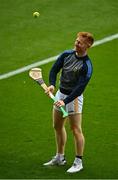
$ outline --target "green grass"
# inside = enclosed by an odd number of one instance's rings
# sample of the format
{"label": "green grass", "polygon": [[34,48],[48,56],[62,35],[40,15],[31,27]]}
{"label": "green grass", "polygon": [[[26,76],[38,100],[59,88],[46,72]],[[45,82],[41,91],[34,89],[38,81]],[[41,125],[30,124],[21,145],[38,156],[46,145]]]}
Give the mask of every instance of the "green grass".
{"label": "green grass", "polygon": [[[90,0],[92,1],[84,0],[80,1],[76,0],[41,0],[43,1],[35,0],[36,1],[28,0],[29,1],[23,0],[0,0],[1,8],[0,7],[1,12],[0,21],[3,27],[0,29],[1,43],[1,51],[0,56],[1,62],[0,71],[1,73],[10,71],[41,59],[55,55],[59,53],[66,48],[72,48],[76,35],[78,31],[89,31],[93,33],[96,39],[99,39],[109,35],[117,32],[117,26],[118,22],[117,15],[117,1],[105,0]],[[41,15],[39,18],[33,18],[31,14],[35,11],[39,11]]]}
{"label": "green grass", "polygon": [[[117,58],[118,54],[118,41],[114,40],[108,43],[92,48],[89,53],[93,63],[94,69],[93,76],[84,94],[83,126],[86,142],[84,157],[84,170],[79,173],[70,175],[65,172],[72,164],[74,157],[74,150],[73,137],[68,122],[66,126],[68,135],[68,139],[66,147],[66,157],[69,163],[64,167],[58,167],[46,168],[41,165],[55,154],[55,150],[54,133],[52,127],[51,111],[52,109],[52,101],[45,95],[40,87],[28,77],[28,72],[23,73],[7,79],[0,81],[0,98],[1,102],[0,113],[0,178],[3,179],[93,179],[118,179],[117,169],[118,163],[117,155],[118,153],[117,130],[118,105],[117,86],[118,82],[117,78],[118,66]],[[118,4],[117,1],[105,0],[93,0],[89,1],[85,0],[80,1],[76,0],[55,0],[29,1],[19,0],[0,0],[1,8],[0,6],[1,13],[0,20],[2,27],[0,30],[1,41],[0,46],[1,51],[0,56],[0,72],[4,73],[48,57],[56,55],[65,49],[73,48],[73,43],[77,32],[82,30],[93,32],[96,40],[107,36],[113,34],[117,33],[118,26],[117,13],[116,9]],[[52,63],[42,66],[44,79],[48,84],[48,76]],[[35,19],[31,16],[34,11],[39,11],[41,14],[39,18]]]}

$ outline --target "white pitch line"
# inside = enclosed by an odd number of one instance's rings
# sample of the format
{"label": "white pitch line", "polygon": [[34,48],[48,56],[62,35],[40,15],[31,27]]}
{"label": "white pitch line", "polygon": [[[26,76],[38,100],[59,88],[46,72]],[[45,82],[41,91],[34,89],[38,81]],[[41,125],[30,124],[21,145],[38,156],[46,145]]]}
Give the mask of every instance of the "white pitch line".
{"label": "white pitch line", "polygon": [[103,44],[107,42],[111,41],[118,38],[118,33],[113,35],[112,35],[104,38],[100,40],[96,41],[95,42],[93,45],[93,47],[97,46],[101,44]]}
{"label": "white pitch line", "polygon": [[[43,60],[41,60],[32,64],[26,66],[15,70],[4,74],[0,75],[0,80],[8,78],[17,74],[19,74],[26,71],[31,69],[32,68],[42,65],[43,65],[56,60],[59,55],[57,55]],[[107,42],[111,41],[118,38],[118,34],[114,34],[114,35],[109,36],[97,41],[95,41],[92,47],[99,46],[97,45],[103,44]]]}

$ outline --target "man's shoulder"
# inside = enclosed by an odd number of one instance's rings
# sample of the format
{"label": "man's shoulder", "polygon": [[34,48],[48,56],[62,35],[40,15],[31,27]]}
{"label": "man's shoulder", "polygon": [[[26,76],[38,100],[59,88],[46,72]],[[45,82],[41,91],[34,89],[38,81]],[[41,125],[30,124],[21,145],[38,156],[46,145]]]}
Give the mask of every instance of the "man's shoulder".
{"label": "man's shoulder", "polygon": [[75,50],[71,49],[70,50],[66,50],[62,53],[67,54],[71,54],[75,53]]}
{"label": "man's shoulder", "polygon": [[71,50],[73,49],[69,50],[66,50],[59,55],[58,59],[63,59],[68,56],[75,53],[75,50]]}
{"label": "man's shoulder", "polygon": [[71,50],[73,49],[69,50],[65,50],[61,55],[63,56],[67,56],[71,54],[74,54],[75,52],[75,50]]}

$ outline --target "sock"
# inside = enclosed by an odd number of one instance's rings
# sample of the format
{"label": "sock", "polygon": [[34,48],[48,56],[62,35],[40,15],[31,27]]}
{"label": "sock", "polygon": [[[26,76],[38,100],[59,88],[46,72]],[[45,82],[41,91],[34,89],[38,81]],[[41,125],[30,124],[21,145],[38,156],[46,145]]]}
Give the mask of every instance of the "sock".
{"label": "sock", "polygon": [[82,160],[82,156],[80,156],[76,155],[76,158],[78,158]]}
{"label": "sock", "polygon": [[58,156],[60,160],[63,160],[64,158],[64,154],[57,153],[56,156]]}

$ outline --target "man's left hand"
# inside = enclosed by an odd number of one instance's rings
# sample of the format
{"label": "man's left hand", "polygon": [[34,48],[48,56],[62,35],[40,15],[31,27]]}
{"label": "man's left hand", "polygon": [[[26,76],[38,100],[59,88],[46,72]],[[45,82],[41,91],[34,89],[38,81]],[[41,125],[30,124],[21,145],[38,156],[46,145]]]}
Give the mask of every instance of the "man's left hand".
{"label": "man's left hand", "polygon": [[65,103],[61,100],[58,101],[53,104],[56,105],[58,107],[65,106]]}

